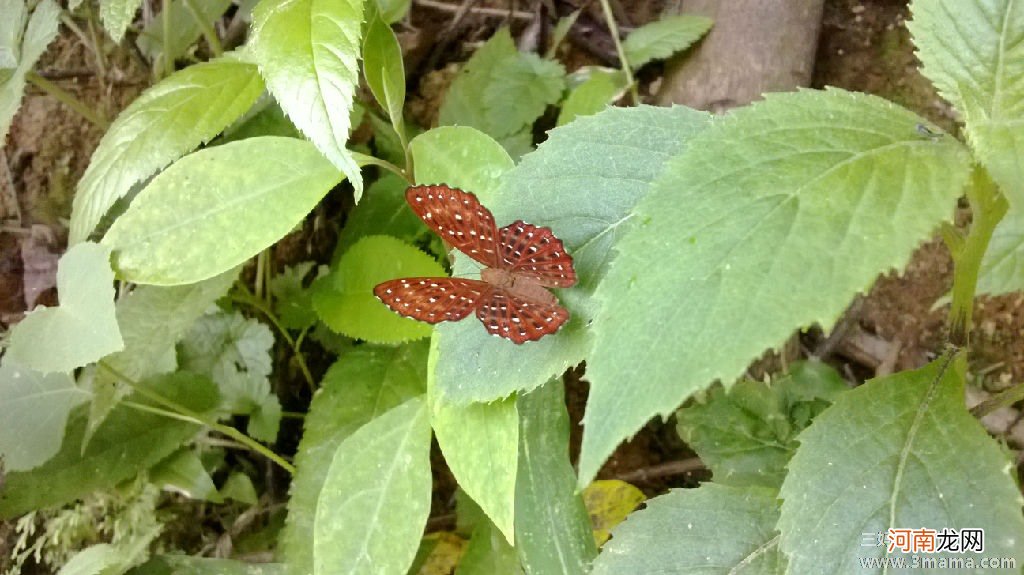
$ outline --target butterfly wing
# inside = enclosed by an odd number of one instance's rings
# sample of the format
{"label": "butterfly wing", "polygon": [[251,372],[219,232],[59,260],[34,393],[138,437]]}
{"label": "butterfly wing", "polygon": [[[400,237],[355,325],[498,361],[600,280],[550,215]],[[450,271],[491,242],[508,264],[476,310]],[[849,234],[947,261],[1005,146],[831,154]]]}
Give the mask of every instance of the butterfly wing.
{"label": "butterfly wing", "polygon": [[467,316],[479,307],[481,303],[494,290],[490,285],[482,281],[454,278],[421,277],[395,279],[377,285],[374,289],[374,295],[395,312],[403,316],[433,324],[445,321],[457,321]]}
{"label": "butterfly wing", "polygon": [[436,233],[445,241],[478,262],[488,267],[497,267],[499,260],[497,249],[497,230],[493,216],[489,210],[481,204],[474,194],[442,185],[413,186],[407,189],[406,198],[414,212]]}
{"label": "butterfly wing", "polygon": [[476,315],[490,334],[508,339],[517,344],[521,344],[527,341],[535,341],[548,334],[556,332],[569,318],[569,312],[564,308],[556,304],[547,304],[533,303],[512,295],[503,289],[495,289],[479,302]]}
{"label": "butterfly wing", "polygon": [[532,277],[543,287],[571,287],[577,280],[572,258],[565,251],[562,241],[556,237],[549,228],[536,226],[518,220],[498,230],[498,238],[503,267],[511,272]]}

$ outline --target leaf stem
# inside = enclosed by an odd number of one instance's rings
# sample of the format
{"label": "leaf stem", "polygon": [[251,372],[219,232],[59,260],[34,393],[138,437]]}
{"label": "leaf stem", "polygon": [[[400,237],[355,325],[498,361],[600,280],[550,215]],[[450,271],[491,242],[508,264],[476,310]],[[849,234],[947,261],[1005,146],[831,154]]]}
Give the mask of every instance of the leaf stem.
{"label": "leaf stem", "polygon": [[206,426],[232,438],[276,463],[291,474],[295,472],[294,466],[265,446],[235,428],[209,419],[185,406],[164,397],[160,394],[139,384],[102,360],[98,362],[98,366],[129,386],[136,392],[160,405],[174,413],[176,418]]}
{"label": "leaf stem", "polygon": [[985,170],[979,166],[975,168],[967,193],[973,212],[973,218],[969,233],[960,241],[950,237],[945,238],[952,254],[954,265],[954,278],[952,292],[952,300],[948,320],[951,344],[960,347],[968,347],[972,326],[973,304],[981,263],[995,228],[1008,209],[1008,202],[995,185]]}
{"label": "leaf stem", "polygon": [[391,172],[407,181],[410,185],[414,183],[411,178],[411,174],[407,174],[404,170],[385,160],[368,155],[355,152],[351,152],[353,158],[359,167],[370,165],[378,166]]}
{"label": "leaf stem", "polygon": [[53,97],[96,126],[104,130],[109,127],[109,122],[103,117],[86,106],[71,94],[38,74],[31,70],[26,73],[26,79],[49,95]]}
{"label": "leaf stem", "polygon": [[977,418],[981,418],[1000,408],[1009,406],[1019,401],[1024,400],[1024,382],[1015,385],[995,395],[980,403],[971,409],[971,414]]}
{"label": "leaf stem", "polygon": [[634,76],[630,66],[626,58],[625,52],[620,37],[618,27],[616,22],[608,0],[599,0],[605,17],[606,23],[615,46],[620,61],[621,67],[625,74],[627,83],[629,87],[633,105],[638,105],[640,100]]}
{"label": "leaf stem", "polygon": [[[256,297],[244,286],[239,283],[243,295],[234,295],[231,299],[236,302],[250,306],[264,314],[267,318],[275,327],[292,350],[297,363],[305,378],[311,392],[316,391],[316,386],[315,381],[301,352],[300,348],[301,340],[296,340],[291,337],[287,330],[266,303],[262,300]],[[300,336],[300,338],[304,336],[305,330]]]}

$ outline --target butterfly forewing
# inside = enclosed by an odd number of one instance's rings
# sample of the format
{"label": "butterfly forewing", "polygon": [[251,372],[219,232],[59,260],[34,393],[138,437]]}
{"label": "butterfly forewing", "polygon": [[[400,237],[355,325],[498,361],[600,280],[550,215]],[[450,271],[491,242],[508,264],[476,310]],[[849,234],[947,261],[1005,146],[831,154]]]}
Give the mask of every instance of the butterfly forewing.
{"label": "butterfly forewing", "polygon": [[557,331],[569,318],[569,312],[560,306],[555,305],[532,303],[521,298],[516,297],[501,289],[496,289],[482,300],[477,311],[477,316],[489,333],[509,339],[517,344],[537,340],[546,335]]}
{"label": "butterfly forewing", "polygon": [[500,261],[497,251],[497,230],[493,216],[490,211],[481,204],[474,194],[442,185],[412,186],[406,192],[406,198],[414,212],[434,231],[446,242],[487,267],[497,267]]}
{"label": "butterfly forewing", "polygon": [[572,258],[565,251],[562,241],[556,237],[549,228],[536,226],[518,220],[498,230],[498,240],[503,267],[519,275],[525,275],[535,278],[538,283],[546,287],[571,287],[577,282]]}
{"label": "butterfly forewing", "polygon": [[397,279],[378,284],[374,289],[374,294],[391,309],[401,315],[432,324],[444,321],[455,321],[460,320],[479,308],[483,301],[488,298],[493,288],[485,282],[467,279],[422,277]]}

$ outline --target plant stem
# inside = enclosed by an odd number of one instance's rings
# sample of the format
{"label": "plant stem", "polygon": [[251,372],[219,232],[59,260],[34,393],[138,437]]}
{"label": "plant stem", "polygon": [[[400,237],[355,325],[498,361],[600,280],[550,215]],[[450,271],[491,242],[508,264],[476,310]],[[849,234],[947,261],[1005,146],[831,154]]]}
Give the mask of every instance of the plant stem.
{"label": "plant stem", "polygon": [[223,49],[219,37],[214,29],[207,20],[206,21],[195,4],[194,0],[183,0],[187,8],[193,17],[206,39],[211,51],[216,58],[223,54]]}
{"label": "plant stem", "polygon": [[972,408],[970,413],[977,418],[981,418],[1000,408],[1009,406],[1019,401],[1024,400],[1024,383],[1019,383],[993,396]]}
{"label": "plant stem", "polygon": [[370,165],[378,166],[385,169],[406,180],[411,186],[414,182],[411,178],[411,174],[407,174],[404,170],[385,160],[356,152],[352,152],[352,156],[359,167]]}
{"label": "plant stem", "polygon": [[163,37],[162,41],[163,55],[163,67],[160,76],[165,77],[173,73],[174,63],[176,57],[172,52],[170,37],[171,30],[170,13],[170,0],[162,0],[162,8],[161,13]]}
{"label": "plant stem", "polygon": [[294,340],[267,304],[260,299],[256,297],[243,286],[240,286],[243,291],[243,296],[233,296],[232,300],[239,303],[251,306],[265,315],[267,318],[275,327],[292,350],[297,363],[305,378],[311,392],[316,391],[316,386],[315,381],[310,371],[300,350],[300,341]]}
{"label": "plant stem", "polygon": [[995,228],[1008,209],[1007,201],[997,188],[983,168],[976,166],[967,193],[973,212],[973,218],[969,232],[962,242],[950,237],[946,238],[954,263],[954,279],[952,291],[952,301],[948,319],[950,334],[950,342],[957,347],[968,347],[972,326],[973,304],[981,263]]}
{"label": "plant stem", "polygon": [[632,71],[626,57],[622,43],[620,39],[618,27],[616,22],[608,0],[600,0],[601,7],[611,36],[615,46],[620,61],[621,67],[626,76],[627,84],[630,88],[631,97],[634,105],[638,105],[640,101],[638,91]]}
{"label": "plant stem", "polygon": [[109,123],[106,119],[87,107],[80,101],[71,94],[33,71],[29,70],[26,75],[27,80],[74,111],[94,125],[104,130],[109,127]]}
{"label": "plant stem", "polygon": [[97,364],[118,379],[131,387],[134,391],[173,412],[175,418],[206,426],[232,438],[276,463],[292,475],[296,468],[280,456],[247,435],[234,428],[209,419],[185,406],[164,397],[157,392],[140,385],[132,379],[121,373],[106,362],[102,360]]}

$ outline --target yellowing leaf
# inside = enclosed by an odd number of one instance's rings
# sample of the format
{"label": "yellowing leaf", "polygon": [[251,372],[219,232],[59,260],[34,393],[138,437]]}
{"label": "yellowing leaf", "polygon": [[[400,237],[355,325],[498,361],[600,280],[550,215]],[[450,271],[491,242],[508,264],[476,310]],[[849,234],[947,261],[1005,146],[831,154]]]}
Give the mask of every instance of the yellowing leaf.
{"label": "yellowing leaf", "polygon": [[620,480],[595,480],[583,490],[583,500],[589,514],[594,532],[595,543],[599,546],[603,545],[609,538],[611,529],[620,523],[647,498],[637,487]]}

